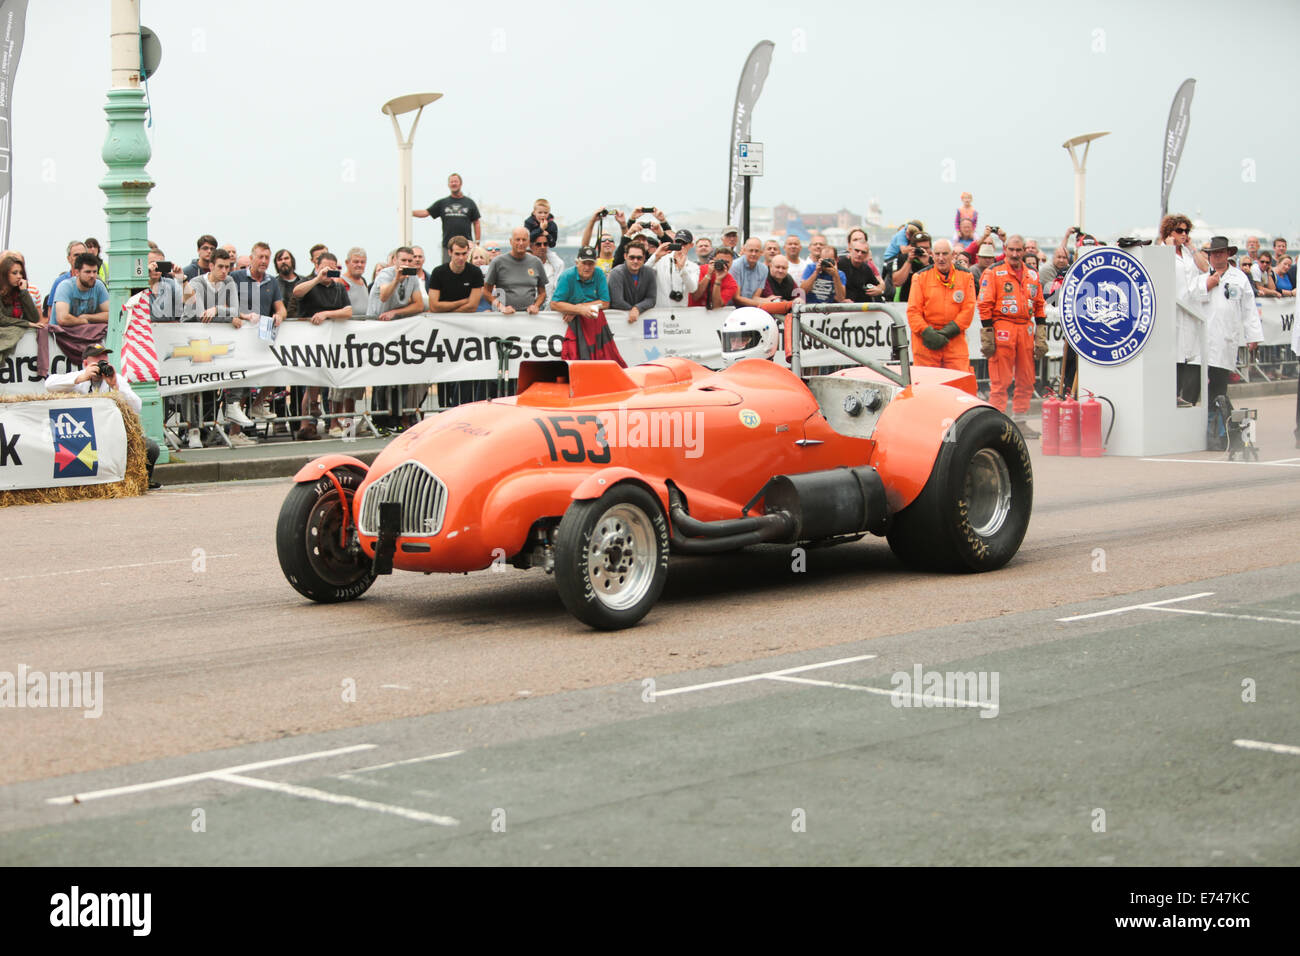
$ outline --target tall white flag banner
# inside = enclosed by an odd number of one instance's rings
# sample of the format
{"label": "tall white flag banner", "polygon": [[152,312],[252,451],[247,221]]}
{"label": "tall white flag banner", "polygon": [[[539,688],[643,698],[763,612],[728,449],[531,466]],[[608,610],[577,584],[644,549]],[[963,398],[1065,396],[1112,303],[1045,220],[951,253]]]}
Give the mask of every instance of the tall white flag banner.
{"label": "tall white flag banner", "polygon": [[127,463],[127,436],[120,408],[113,400],[83,398],[66,400],[0,403],[0,489],[41,488],[117,482],[125,479]]}
{"label": "tall white flag banner", "polygon": [[0,233],[3,237],[3,248],[9,248],[11,215],[12,170],[11,110],[13,82],[21,55],[25,31],[27,0],[0,0]]}
{"label": "tall white flag banner", "polygon": [[755,45],[747,59],[739,81],[730,130],[729,179],[727,208],[730,224],[741,225],[743,208],[743,179],[739,172],[739,144],[750,140],[751,120],[754,107],[762,91],[771,63],[775,43],[764,40]]}
{"label": "tall white flag banner", "polygon": [[1190,119],[1190,107],[1196,80],[1189,78],[1182,83],[1177,92],[1170,109],[1164,140],[1161,189],[1161,219],[1167,214],[1169,196],[1186,140]]}

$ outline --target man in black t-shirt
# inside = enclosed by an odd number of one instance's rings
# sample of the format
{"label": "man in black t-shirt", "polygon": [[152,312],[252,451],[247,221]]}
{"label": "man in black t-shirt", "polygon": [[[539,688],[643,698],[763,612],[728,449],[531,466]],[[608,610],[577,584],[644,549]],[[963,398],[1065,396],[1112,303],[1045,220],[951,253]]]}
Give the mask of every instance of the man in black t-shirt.
{"label": "man in black t-shirt", "polygon": [[790,302],[796,297],[797,285],[789,272],[789,258],[782,254],[774,256],[769,266],[769,273],[759,297],[768,302]]}
{"label": "man in black t-shirt", "polygon": [[450,241],[450,262],[434,269],[428,279],[429,310],[436,313],[477,311],[484,282],[482,270],[468,262],[469,252],[469,241],[458,235]]}
{"label": "man in black t-shirt", "polygon": [[439,199],[426,209],[415,209],[412,214],[416,218],[442,218],[442,236],[443,264],[449,261],[448,244],[453,237],[462,236],[468,239],[472,231],[476,244],[481,238],[481,223],[479,210],[475,202],[462,193],[462,178],[454,172],[448,179],[449,196]]}
{"label": "man in black t-shirt", "polygon": [[329,271],[339,271],[336,256],[326,251],[317,259],[316,274],[295,287],[294,295],[300,297],[300,316],[317,326],[330,319],[344,320],[353,316],[350,298],[344,285],[338,278],[329,275]]}
{"label": "man in black t-shirt", "polygon": [[839,269],[845,273],[845,292],[850,301],[859,303],[884,301],[884,285],[869,259],[867,242],[859,237],[852,242],[848,255],[840,257],[837,264]]}
{"label": "man in black t-shirt", "polygon": [[[316,260],[316,273],[293,288],[293,296],[299,299],[299,317],[319,326],[328,320],[345,320],[353,315],[349,293],[341,279],[341,274],[335,255],[327,251],[321,253]],[[301,415],[318,414],[320,386],[310,386],[304,390]],[[330,276],[329,271],[340,272],[340,277]]]}

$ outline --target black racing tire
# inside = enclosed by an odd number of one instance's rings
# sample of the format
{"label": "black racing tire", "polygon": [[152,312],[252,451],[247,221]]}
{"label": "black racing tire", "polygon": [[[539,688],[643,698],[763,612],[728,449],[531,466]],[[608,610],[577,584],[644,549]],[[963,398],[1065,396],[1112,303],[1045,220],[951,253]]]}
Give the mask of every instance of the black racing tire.
{"label": "black racing tire", "polygon": [[621,482],[597,499],[572,502],[562,517],[555,538],[555,575],[559,594],[566,608],[583,623],[600,630],[614,630],[633,626],[646,615],[662,593],[667,577],[670,538],[666,516],[655,497],[639,485]]}
{"label": "black racing tire", "polygon": [[[338,490],[327,475],[312,482],[295,484],[283,503],[276,526],[276,547],[281,569],[291,586],[301,594],[319,603],[335,603],[353,600],[366,592],[374,581],[371,559],[362,552],[351,555],[340,543],[343,509]],[[347,506],[351,508],[352,500],[364,477],[354,468],[338,468],[334,472],[347,497]]]}
{"label": "black racing tire", "polygon": [[978,572],[999,569],[1014,557],[1026,533],[1032,509],[1032,469],[1027,446],[1018,428],[1002,413],[990,408],[977,408],[959,417],[946,435],[924,490],[912,503],[893,516],[887,537],[891,549],[908,567],[929,571]]}

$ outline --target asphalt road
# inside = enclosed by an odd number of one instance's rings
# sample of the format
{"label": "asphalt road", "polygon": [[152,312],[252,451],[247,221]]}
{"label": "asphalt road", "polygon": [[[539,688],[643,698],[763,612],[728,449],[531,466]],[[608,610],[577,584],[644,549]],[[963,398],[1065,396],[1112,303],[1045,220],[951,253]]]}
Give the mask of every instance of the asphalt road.
{"label": "asphalt road", "polygon": [[[639,628],[606,636],[575,624],[541,573],[511,571],[442,578],[396,575],[350,606],[316,607],[301,600],[280,578],[271,534],[284,482],[174,488],[145,499],[8,509],[0,669],[103,671],[103,715],[91,720],[72,710],[0,709],[0,863],[702,863],[1293,863],[1300,857],[1294,798],[1300,762],[1298,663],[1300,461],[1281,431],[1291,399],[1259,399],[1265,464],[1227,464],[1208,454],[1161,461],[1035,458],[1035,518],[1017,561],[991,576],[936,577],[903,571],[881,539],[810,553],[806,572],[793,572],[789,551],[773,547],[727,558],[674,561],[664,599]],[[1000,706],[894,707],[891,674],[922,670],[999,676]],[[1060,618],[1172,598],[1176,603],[1063,623]]]}

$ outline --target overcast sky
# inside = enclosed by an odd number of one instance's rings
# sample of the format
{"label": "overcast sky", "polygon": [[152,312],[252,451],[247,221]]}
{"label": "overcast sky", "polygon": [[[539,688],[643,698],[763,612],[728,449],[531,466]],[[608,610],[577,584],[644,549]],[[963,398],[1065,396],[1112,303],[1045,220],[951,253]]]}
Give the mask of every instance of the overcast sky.
{"label": "overcast sky", "polygon": [[[373,259],[398,242],[397,153],[390,121],[378,108],[392,96],[429,89],[445,96],[426,110],[415,142],[415,203],[421,207],[444,194],[448,171],[463,173],[467,193],[481,204],[523,208],[545,195],[562,221],[584,217],[603,203],[653,204],[672,211],[725,206],[731,104],[746,55],[759,39],[776,43],[771,71],[754,115],[752,138],[765,143],[766,173],[753,187],[754,204],[790,203],[805,211],[855,210],[878,196],[887,222],[917,216],[948,229],[961,190],[973,191],[982,222],[1036,235],[1059,234],[1072,218],[1072,168],[1061,142],[1086,131],[1111,130],[1089,159],[1087,226],[1107,237],[1153,222],[1158,214],[1162,137],[1171,100],[1183,78],[1197,78],[1188,142],[1170,206],[1222,226],[1253,226],[1266,233],[1300,234],[1296,181],[1300,140],[1294,113],[1300,3],[1289,0],[1248,4],[1172,2],[796,4],[592,3],[460,3],[141,0],[141,18],[163,41],[162,65],[148,87],[153,109],[151,236],[178,262],[192,259],[196,235],[207,231],[245,251],[257,240],[291,248],[302,262],[311,243],[367,247]],[[11,244],[25,252],[41,289],[61,267],[65,242],[94,234],[107,241],[102,192],[105,93],[109,84],[109,0],[31,0],[13,104],[14,203]],[[416,241],[435,248],[441,231],[426,220],[415,223]]]}

